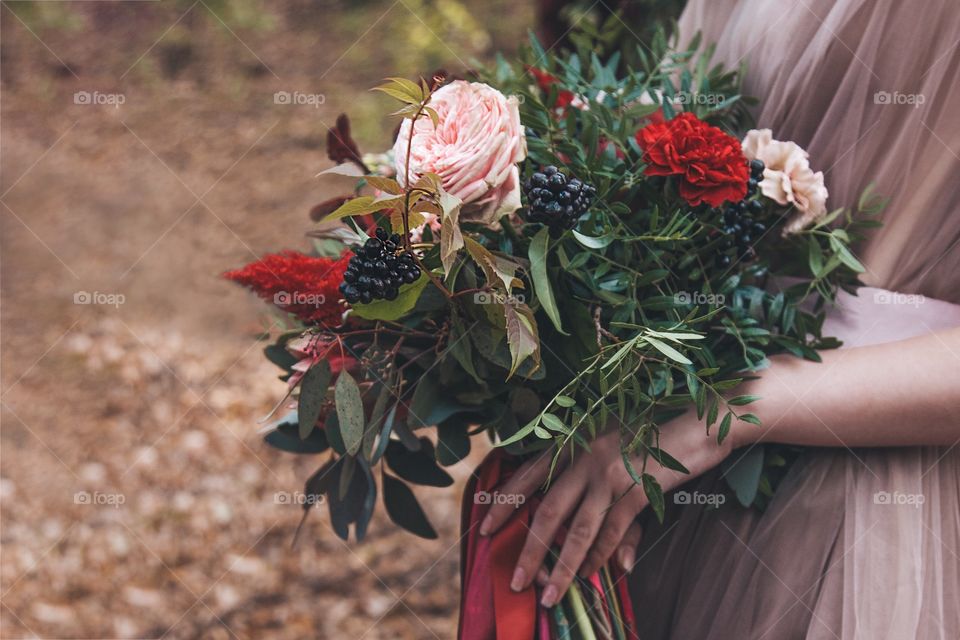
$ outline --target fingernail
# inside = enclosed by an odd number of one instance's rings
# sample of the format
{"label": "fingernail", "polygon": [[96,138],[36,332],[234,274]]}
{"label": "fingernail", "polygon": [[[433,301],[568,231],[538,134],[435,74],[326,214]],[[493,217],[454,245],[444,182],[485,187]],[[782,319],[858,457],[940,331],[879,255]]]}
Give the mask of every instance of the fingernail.
{"label": "fingernail", "polygon": [[548,585],[544,591],[540,601],[542,606],[546,608],[551,608],[556,604],[557,590],[554,585]]}
{"label": "fingernail", "polygon": [[511,582],[510,586],[513,591],[518,592],[522,590],[526,581],[526,573],[521,567],[517,567],[514,572]]}
{"label": "fingernail", "polygon": [[632,572],[634,566],[635,554],[634,550],[629,547],[622,547],[618,552],[618,558],[621,568],[628,574]]}
{"label": "fingernail", "polygon": [[481,536],[486,536],[489,534],[492,524],[492,517],[487,514],[481,523],[480,527],[479,532]]}

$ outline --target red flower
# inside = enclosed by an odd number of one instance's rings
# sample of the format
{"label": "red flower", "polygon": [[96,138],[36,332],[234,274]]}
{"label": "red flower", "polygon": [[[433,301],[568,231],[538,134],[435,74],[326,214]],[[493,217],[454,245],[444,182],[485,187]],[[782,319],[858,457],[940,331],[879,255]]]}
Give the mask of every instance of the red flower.
{"label": "red flower", "polygon": [[341,324],[344,307],[340,300],[339,285],[352,253],[347,251],[338,259],[315,257],[292,251],[287,251],[279,254],[270,254],[237,270],[224,273],[223,277],[251,289],[265,300],[307,322],[328,326],[337,326]]}
{"label": "red flower", "polygon": [[[551,87],[559,82],[557,78],[551,74],[545,71],[528,65],[527,69],[535,79],[540,89],[549,94]],[[572,103],[575,97],[574,93],[568,90],[561,88],[558,92],[555,107],[559,110],[563,110]]]}
{"label": "red flower", "polygon": [[705,202],[711,206],[718,207],[725,201],[735,202],[743,199],[746,194],[749,176],[748,163],[742,151],[740,141],[716,127],[706,124],[691,113],[683,112],[670,121],[649,124],[636,133],[637,142],[644,152],[643,159],[646,164],[645,174],[652,176],[667,176],[676,175],[680,177],[679,193],[690,205],[695,206]]}

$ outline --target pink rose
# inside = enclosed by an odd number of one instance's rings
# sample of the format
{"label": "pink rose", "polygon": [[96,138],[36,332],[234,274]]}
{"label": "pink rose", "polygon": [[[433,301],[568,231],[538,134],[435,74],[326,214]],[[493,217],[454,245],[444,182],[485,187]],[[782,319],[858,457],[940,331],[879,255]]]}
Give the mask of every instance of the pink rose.
{"label": "pink rose", "polygon": [[[526,148],[516,97],[508,98],[487,84],[455,81],[433,92],[429,105],[440,116],[436,128],[429,116],[416,120],[410,158],[410,180],[415,181],[421,173],[430,172],[438,174],[446,191],[462,200],[464,207],[460,218],[490,224],[521,207],[518,163],[525,158]],[[398,181],[403,185],[406,177],[406,160],[412,120],[404,118],[394,148],[394,159]]]}
{"label": "pink rose", "polygon": [[792,204],[798,212],[789,219],[784,229],[784,234],[796,233],[826,215],[826,202],[828,195],[822,172],[813,172],[810,166],[807,152],[795,143],[774,140],[770,129],[750,130],[743,141],[743,153],[749,159],[760,159],[765,165],[764,176],[759,185],[762,193],[782,205]]}

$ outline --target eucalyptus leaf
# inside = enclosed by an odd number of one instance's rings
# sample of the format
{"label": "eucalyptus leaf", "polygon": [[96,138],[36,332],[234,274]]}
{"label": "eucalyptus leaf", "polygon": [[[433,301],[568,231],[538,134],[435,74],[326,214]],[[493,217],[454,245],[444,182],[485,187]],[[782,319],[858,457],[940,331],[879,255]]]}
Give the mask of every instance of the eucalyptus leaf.
{"label": "eucalyptus leaf", "polygon": [[359,388],[355,380],[345,369],[338,376],[335,388],[335,397],[337,416],[341,434],[346,451],[350,455],[355,455],[359,450],[363,440],[365,419],[364,418],[364,409]]}
{"label": "eucalyptus leaf", "polygon": [[383,473],[383,498],[387,513],[394,523],[420,537],[428,539],[437,539],[437,534],[410,488],[401,481],[389,475]]}
{"label": "eucalyptus leaf", "polygon": [[298,433],[301,439],[307,438],[314,429],[320,415],[327,393],[331,378],[331,371],[329,362],[322,360],[310,367],[301,380],[297,412],[299,429]]}

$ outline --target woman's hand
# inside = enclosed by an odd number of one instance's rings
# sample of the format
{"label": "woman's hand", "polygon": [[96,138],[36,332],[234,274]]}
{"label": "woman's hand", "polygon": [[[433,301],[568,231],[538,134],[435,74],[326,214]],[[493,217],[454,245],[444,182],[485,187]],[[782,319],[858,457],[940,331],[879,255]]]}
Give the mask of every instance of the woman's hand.
{"label": "woman's hand", "polygon": [[[636,548],[642,534],[635,517],[649,504],[642,489],[637,487],[625,468],[621,457],[618,431],[614,429],[591,443],[591,452],[577,451],[574,460],[555,473],[554,480],[537,510],[511,582],[511,588],[517,591],[527,588],[535,577],[544,587],[541,603],[548,608],[555,605],[567,590],[577,572],[582,576],[592,575],[617,551],[617,560],[626,571],[632,569]],[[660,447],[690,469],[690,476],[664,468],[650,457],[647,462],[647,472],[653,474],[666,492],[718,465],[733,448],[729,437],[722,446],[716,443],[715,429],[710,437],[706,435],[704,424],[689,412],[661,428]],[[548,452],[530,461],[518,470],[499,492],[506,494],[529,496],[540,488],[547,478],[552,455]],[[492,534],[507,521],[515,509],[509,504],[494,504],[481,524],[480,535]],[[561,526],[569,520],[569,526],[564,544],[552,573],[547,577],[544,560]],[[641,468],[637,459],[635,468]]]}

